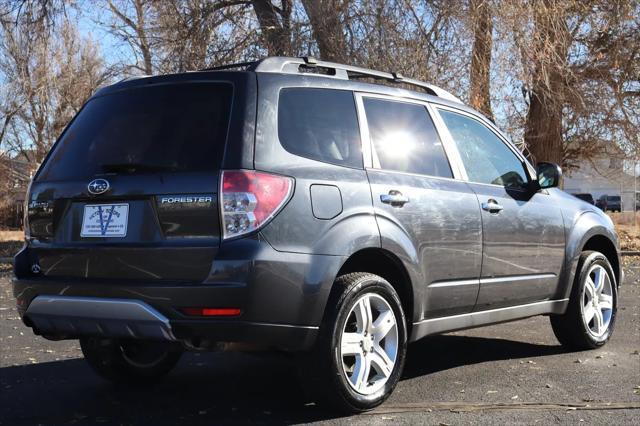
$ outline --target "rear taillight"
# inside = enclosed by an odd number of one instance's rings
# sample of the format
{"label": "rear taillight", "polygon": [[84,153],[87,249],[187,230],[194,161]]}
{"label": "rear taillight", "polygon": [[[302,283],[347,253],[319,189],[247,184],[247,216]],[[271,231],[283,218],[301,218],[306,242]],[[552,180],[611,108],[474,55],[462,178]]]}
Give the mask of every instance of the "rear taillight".
{"label": "rear taillight", "polygon": [[239,236],[257,230],[278,212],[288,200],[293,190],[293,178],[255,171],[222,171],[221,203],[220,201],[223,226],[223,238],[229,238]]}
{"label": "rear taillight", "polygon": [[54,201],[30,201],[26,206],[24,221],[25,236],[28,240],[32,237],[40,239],[53,238],[53,221]]}

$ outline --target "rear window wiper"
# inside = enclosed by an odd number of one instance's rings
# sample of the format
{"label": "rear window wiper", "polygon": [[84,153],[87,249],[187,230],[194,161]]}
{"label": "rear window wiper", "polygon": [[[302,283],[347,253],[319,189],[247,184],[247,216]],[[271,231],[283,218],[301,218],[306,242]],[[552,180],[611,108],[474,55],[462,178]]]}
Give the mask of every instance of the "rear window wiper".
{"label": "rear window wiper", "polygon": [[115,164],[105,164],[101,165],[101,169],[105,172],[137,173],[138,172],[151,172],[174,171],[178,170],[178,167],[170,165],[147,164],[143,163],[119,163]]}

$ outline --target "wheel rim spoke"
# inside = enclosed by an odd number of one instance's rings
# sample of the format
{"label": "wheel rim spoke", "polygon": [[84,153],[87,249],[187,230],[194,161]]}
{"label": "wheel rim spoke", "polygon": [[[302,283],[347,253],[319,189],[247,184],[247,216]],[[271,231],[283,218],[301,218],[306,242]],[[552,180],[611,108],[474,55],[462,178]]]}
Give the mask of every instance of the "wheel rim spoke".
{"label": "wheel rim spoke", "polygon": [[371,357],[371,361],[376,371],[386,378],[390,376],[393,369],[394,364],[383,349],[380,346],[376,345],[374,352],[368,355]]}
{"label": "wheel rim spoke", "polygon": [[355,368],[350,380],[356,389],[361,391],[366,388],[367,384],[368,377],[370,373],[370,368],[371,366],[369,360],[364,356],[358,356],[356,359]]}
{"label": "wheel rim spoke", "polygon": [[602,313],[599,309],[595,309],[594,322],[595,330],[598,334],[602,333],[603,326],[604,321]]}
{"label": "wheel rim spoke", "polygon": [[585,293],[589,301],[593,300],[594,297],[596,293],[595,283],[589,276],[585,284]]}
{"label": "wheel rim spoke", "polygon": [[602,294],[599,298],[599,306],[601,310],[609,310],[613,309],[613,297],[605,294]]}
{"label": "wheel rim spoke", "polygon": [[373,324],[372,332],[374,335],[377,341],[379,341],[383,339],[395,325],[395,319],[394,315],[392,311],[381,312],[380,314]]}
{"label": "wheel rim spoke", "polygon": [[341,346],[342,356],[362,354],[362,343],[363,335],[360,333],[344,333],[342,336]]}
{"label": "wheel rim spoke", "polygon": [[595,281],[594,279],[595,287],[596,289],[598,294],[602,292],[602,290],[606,273],[604,271],[601,267],[595,269]]}
{"label": "wheel rim spoke", "polygon": [[358,318],[358,327],[360,332],[370,331],[372,323],[372,316],[370,299],[367,297],[363,297],[358,304],[356,314]]}
{"label": "wheel rim spoke", "polygon": [[596,310],[590,303],[585,309],[584,313],[584,317],[587,324],[588,325],[594,317],[596,312]]}

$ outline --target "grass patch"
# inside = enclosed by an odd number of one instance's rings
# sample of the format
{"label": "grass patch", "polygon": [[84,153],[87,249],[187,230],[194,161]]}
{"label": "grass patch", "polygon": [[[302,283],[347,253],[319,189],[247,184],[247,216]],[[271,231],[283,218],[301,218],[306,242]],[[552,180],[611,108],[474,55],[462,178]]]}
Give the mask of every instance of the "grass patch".
{"label": "grass patch", "polygon": [[24,235],[22,231],[18,230],[0,230],[0,258],[5,257],[12,257],[19,251],[23,244],[24,240]]}
{"label": "grass patch", "polygon": [[22,230],[1,230],[0,228],[0,242],[13,241],[22,241],[24,238],[24,234]]}
{"label": "grass patch", "polygon": [[640,213],[625,212],[621,213],[610,213],[609,215],[612,219],[616,227],[620,239],[621,249],[625,251],[640,251]]}

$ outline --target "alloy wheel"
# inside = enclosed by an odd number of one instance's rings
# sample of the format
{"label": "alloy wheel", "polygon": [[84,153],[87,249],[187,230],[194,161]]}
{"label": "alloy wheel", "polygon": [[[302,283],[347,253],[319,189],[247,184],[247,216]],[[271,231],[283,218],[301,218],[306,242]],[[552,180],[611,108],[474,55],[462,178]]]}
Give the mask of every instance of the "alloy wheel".
{"label": "alloy wheel", "polygon": [[343,370],[351,387],[357,392],[364,395],[369,395],[375,393],[385,385],[394,370],[398,351],[398,326],[395,314],[387,301],[378,294],[368,293],[359,298],[351,309],[344,324],[340,341],[340,347]]}
{"label": "alloy wheel", "polygon": [[604,336],[608,329],[610,324],[613,312],[613,296],[612,281],[607,271],[603,266],[596,264],[591,267],[587,275],[582,301],[582,316],[585,324],[591,335],[597,338]]}

